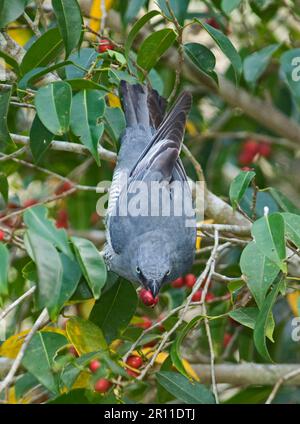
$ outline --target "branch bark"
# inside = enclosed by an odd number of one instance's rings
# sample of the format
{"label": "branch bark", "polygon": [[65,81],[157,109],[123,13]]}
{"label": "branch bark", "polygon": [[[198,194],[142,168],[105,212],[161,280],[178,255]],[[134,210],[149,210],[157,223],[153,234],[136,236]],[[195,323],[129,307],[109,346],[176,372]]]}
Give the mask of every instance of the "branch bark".
{"label": "branch bark", "polygon": [[[271,386],[275,384],[286,375],[292,372],[299,371],[299,364],[267,364],[246,363],[242,364],[215,364],[215,373],[218,384],[223,383],[230,384],[236,386],[243,386],[256,385]],[[198,364],[193,366],[193,368],[200,377],[202,383],[211,383],[211,367],[207,364]],[[293,378],[282,382],[283,384],[290,385],[300,385],[300,373]]]}

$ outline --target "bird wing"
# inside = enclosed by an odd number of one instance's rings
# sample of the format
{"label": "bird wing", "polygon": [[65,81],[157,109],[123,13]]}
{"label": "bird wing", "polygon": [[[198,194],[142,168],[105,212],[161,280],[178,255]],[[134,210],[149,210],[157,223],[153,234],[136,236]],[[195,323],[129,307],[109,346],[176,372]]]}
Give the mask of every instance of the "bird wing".
{"label": "bird wing", "polygon": [[181,168],[180,174],[186,179],[185,172],[182,173],[183,166],[179,164],[179,167],[176,163],[179,157],[181,146],[183,140],[186,122],[188,113],[191,107],[192,99],[191,94],[187,92],[183,92],[179,97],[171,111],[164,118],[150,142],[144,150],[132,170],[130,176],[134,180],[141,180],[145,178],[145,176],[152,172],[161,172],[162,179],[171,180],[175,165],[178,172]]}

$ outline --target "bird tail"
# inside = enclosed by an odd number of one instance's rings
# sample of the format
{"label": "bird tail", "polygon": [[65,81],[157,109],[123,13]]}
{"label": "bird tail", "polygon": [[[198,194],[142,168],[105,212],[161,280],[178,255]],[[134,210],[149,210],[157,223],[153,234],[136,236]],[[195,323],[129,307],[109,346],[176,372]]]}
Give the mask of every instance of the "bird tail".
{"label": "bird tail", "polygon": [[161,123],[165,114],[167,102],[164,98],[160,96],[156,90],[150,89],[143,85],[137,84],[132,85],[127,83],[126,81],[121,81],[120,90],[121,98],[125,115],[127,126],[132,126],[140,124],[146,127],[152,127],[156,129]]}

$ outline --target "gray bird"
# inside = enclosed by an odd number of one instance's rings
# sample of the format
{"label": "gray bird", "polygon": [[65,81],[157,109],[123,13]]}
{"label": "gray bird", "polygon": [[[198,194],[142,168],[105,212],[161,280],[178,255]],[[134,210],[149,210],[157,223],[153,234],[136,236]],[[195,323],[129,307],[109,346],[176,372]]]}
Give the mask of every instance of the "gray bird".
{"label": "gray bird", "polygon": [[[191,94],[184,92],[179,96],[173,108],[165,114],[167,103],[157,92],[142,85],[130,85],[122,80],[120,91],[126,122],[126,131],[122,137],[117,162],[109,195],[108,209],[106,219],[107,241],[104,252],[104,258],[109,269],[130,281],[139,283],[155,297],[163,284],[172,281],[186,273],[192,265],[194,259],[196,239],[196,225],[195,214],[192,204],[192,195],[187,183],[186,174],[179,156],[184,136],[186,120],[191,107],[192,99]],[[161,184],[162,190],[152,198],[154,184]],[[174,190],[174,186],[182,188],[182,196],[178,195],[178,191]],[[169,201],[169,206],[165,206],[164,201]]]}

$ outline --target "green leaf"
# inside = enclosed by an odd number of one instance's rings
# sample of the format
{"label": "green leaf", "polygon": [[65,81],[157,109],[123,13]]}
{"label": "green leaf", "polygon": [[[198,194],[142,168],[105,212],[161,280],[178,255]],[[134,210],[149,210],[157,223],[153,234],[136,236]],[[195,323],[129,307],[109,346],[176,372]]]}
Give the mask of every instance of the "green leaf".
{"label": "green leaf", "polygon": [[73,244],[75,251],[77,259],[81,267],[84,276],[96,300],[100,297],[101,291],[104,286],[106,282],[107,276],[107,271],[106,266],[102,257],[97,249],[92,242],[86,239],[81,238],[77,237],[72,237],[71,240]]}
{"label": "green leaf", "polygon": [[58,350],[68,343],[63,335],[51,332],[38,332],[33,337],[25,353],[22,364],[39,382],[51,392],[55,394],[59,394],[58,377],[57,375],[53,373],[52,368],[54,361],[53,360]]}
{"label": "green leaf", "polygon": [[0,173],[0,195],[2,195],[4,201],[7,203],[8,199],[9,189],[8,181],[6,176],[4,173]]}
{"label": "green leaf", "polygon": [[230,187],[229,195],[231,203],[234,209],[235,209],[244,195],[250,183],[253,179],[255,176],[255,172],[253,171],[244,171],[240,173],[239,173],[234,179],[231,184]]}
{"label": "green leaf", "polygon": [[102,95],[109,91],[106,87],[95,82],[96,81],[80,78],[75,78],[77,79],[73,79],[67,80],[68,84],[71,86],[73,91],[86,90],[98,90],[98,93]]}
{"label": "green leaf", "polygon": [[151,70],[159,59],[165,52],[174,42],[176,38],[176,33],[171,29],[166,28],[153,33],[145,39],[139,49],[137,57],[137,64],[145,70],[147,71]]}
{"label": "green leaf", "polygon": [[[257,321],[259,314],[259,309],[255,307],[242,307],[244,308],[239,308],[234,310],[229,313],[229,316],[237,322],[253,330],[254,330],[256,321]],[[267,337],[273,342],[274,323],[274,319],[271,313],[268,318],[266,330],[266,337]]]}
{"label": "green leaf", "polygon": [[16,73],[18,76],[20,72],[20,70],[19,65],[17,61],[12,57],[5,52],[4,51],[0,51],[0,58],[3,58],[7,64],[11,66]]}
{"label": "green leaf", "polygon": [[28,2],[28,0],[0,0],[0,27],[1,29],[5,27],[8,23],[12,22],[16,19],[23,13],[26,6]]}
{"label": "green leaf", "polygon": [[19,82],[18,87],[23,90],[34,85],[35,82],[45,75],[52,72],[64,67],[66,67],[72,62],[68,60],[68,61],[59,62],[52,65],[51,66],[39,67],[32,69],[25,74],[23,76]]}
{"label": "green leaf", "polygon": [[47,129],[54,134],[62,135],[68,131],[71,111],[72,93],[71,87],[68,83],[61,81],[57,81],[39,89],[35,97],[35,106],[40,120]]}
{"label": "green leaf", "polygon": [[213,394],[203,385],[197,382],[192,382],[184,376],[178,373],[174,372],[163,371],[156,374],[157,379],[158,383],[162,386],[177,399],[187,404],[214,404],[215,400]]}
{"label": "green leaf", "polygon": [[105,128],[111,139],[116,143],[117,143],[124,131],[126,127],[125,118],[122,109],[118,108],[110,107],[106,107],[104,116]]}
{"label": "green leaf", "polygon": [[[191,0],[179,0],[181,1],[175,0],[170,0],[170,6],[175,16],[180,24],[181,25],[183,25],[186,17],[187,16],[187,12],[190,1]],[[158,0],[158,4],[161,9],[166,16],[170,19],[172,19],[172,17],[167,6],[166,1],[167,0]]]}
{"label": "green leaf", "polygon": [[73,99],[71,115],[71,128],[75,135],[79,137],[82,144],[84,144],[89,150],[93,156],[97,164],[100,165],[100,161],[98,151],[98,145],[104,130],[104,124],[99,122],[99,118],[102,117],[105,110],[105,103],[102,93],[95,90],[83,90],[76,94]]}
{"label": "green leaf", "polygon": [[16,399],[18,400],[27,394],[26,393],[26,392],[32,389],[39,384],[39,382],[33,375],[29,373],[25,373],[18,378],[15,384],[15,389]]}
{"label": "green leaf", "polygon": [[7,124],[7,115],[8,113],[11,94],[11,89],[7,90],[4,90],[0,92],[0,150],[2,153],[5,149],[8,143],[14,144],[10,136]]}
{"label": "green leaf", "polygon": [[184,52],[194,64],[197,68],[213,78],[217,82],[219,81],[215,72],[214,71],[216,60],[214,54],[205,46],[198,43],[185,43],[184,46]]}
{"label": "green leaf", "polygon": [[282,216],[284,220],[285,226],[285,232],[286,238],[294,243],[297,247],[298,248],[300,248],[300,216],[295,214],[289,213],[282,213]]}
{"label": "green leaf", "polygon": [[42,123],[37,114],[33,121],[30,132],[30,146],[31,152],[35,161],[38,163],[50,146],[52,141],[54,138],[54,134],[49,131]]}
{"label": "green leaf", "polygon": [[221,50],[227,57],[230,61],[233,67],[235,73],[236,81],[238,82],[240,78],[242,71],[242,62],[240,57],[237,51],[227,36],[225,36],[222,32],[206,23],[202,23],[199,19],[195,19],[210,35],[214,40]]}
{"label": "green leaf", "polygon": [[71,344],[76,348],[77,352],[81,355],[89,353],[107,349],[107,344],[100,328],[92,322],[78,317],[72,317],[67,321],[66,328],[67,336]]}
{"label": "green leaf", "polygon": [[149,12],[140,18],[133,26],[128,35],[125,45],[125,56],[127,60],[129,60],[129,56],[132,45],[136,37],[143,26],[151,19],[155,16],[160,15],[159,11],[154,10]]}
{"label": "green leaf", "polygon": [[267,348],[266,339],[266,335],[268,324],[269,318],[272,312],[273,304],[274,306],[279,291],[281,286],[280,282],[277,283],[267,297],[260,311],[256,320],[254,331],[254,343],[259,353],[263,357],[268,361],[272,361]]}
{"label": "green leaf", "polygon": [[52,5],[57,19],[60,32],[65,45],[66,57],[68,57],[72,51],[74,49],[78,46],[81,40],[82,24],[82,18],[80,8],[76,0],[52,0]]}
{"label": "green leaf", "polygon": [[289,199],[280,191],[272,187],[271,186],[268,190],[279,206],[281,210],[295,214],[300,214],[300,209]]}
{"label": "green leaf", "polygon": [[257,247],[255,242],[253,241],[246,246],[242,253],[240,261],[241,270],[246,278],[247,285],[254,297],[259,308],[261,308],[270,287],[281,270],[277,265],[265,256]]}
{"label": "green leaf", "polygon": [[297,49],[292,49],[287,51],[281,56],[280,61],[281,66],[280,67],[280,71],[284,78],[286,83],[290,90],[293,97],[294,97],[299,109],[300,105],[300,83],[299,85],[300,77],[300,48],[295,48]]}
{"label": "green leaf", "polygon": [[264,48],[259,51],[252,54],[245,58],[243,65],[244,73],[245,80],[250,84],[255,84],[256,82],[264,72],[266,69],[270,60],[273,55],[279,48],[279,44],[273,44]]}
{"label": "green leaf", "polygon": [[170,354],[172,361],[173,364],[180,373],[184,375],[188,378],[188,375],[186,371],[182,362],[181,357],[180,348],[182,344],[184,339],[188,333],[197,323],[203,319],[203,317],[202,316],[198,316],[194,318],[187,324],[184,327],[176,338],[175,342],[172,343]]}
{"label": "green leaf", "polygon": [[61,52],[63,48],[63,42],[58,28],[52,28],[40,36],[30,47],[23,58],[20,67],[22,74],[24,75],[28,72],[34,68],[42,67],[46,66],[55,60],[56,58]]}
{"label": "green leaf", "polygon": [[9,254],[8,250],[4,244],[0,242],[0,296],[4,296],[8,295],[8,280],[9,260]]}
{"label": "green leaf", "polygon": [[224,13],[229,14],[235,9],[238,8],[241,3],[242,0],[222,0],[221,7],[224,12]]}
{"label": "green leaf", "polygon": [[[72,53],[69,58],[69,59],[73,64],[68,65],[65,69],[67,79],[79,79],[84,77],[91,65],[95,62],[99,55],[94,48],[83,48],[78,51]],[[100,60],[98,66],[101,66],[102,62]],[[97,70],[97,65],[96,68]]]}
{"label": "green leaf", "polygon": [[43,238],[47,240],[72,259],[73,259],[73,255],[69,245],[67,235],[65,229],[57,229],[52,221],[47,218],[48,210],[45,206],[40,205],[29,208],[25,211],[24,216],[24,222],[29,229],[31,233],[33,232]]}
{"label": "green leaf", "polygon": [[273,262],[285,273],[287,272],[287,266],[284,261],[286,257],[285,234],[284,236],[285,229],[284,220],[282,214],[278,213],[274,213],[270,215],[266,215],[253,223],[252,230],[252,235],[256,243],[258,249]]}
{"label": "green leaf", "polygon": [[49,304],[47,308],[51,310],[51,317],[57,318],[62,308],[65,304],[73,295],[79,283],[81,276],[81,270],[77,262],[71,259],[67,256],[62,253],[59,255],[62,266],[62,275],[61,279],[57,285],[53,287],[52,299]]}
{"label": "green leaf", "polygon": [[138,302],[136,291],[131,283],[123,279],[119,279],[116,283],[111,286],[108,290],[104,292],[99,300],[95,304],[90,316],[90,320],[100,327],[102,330],[107,342],[111,342],[121,334],[127,327],[136,310]]}
{"label": "green leaf", "polygon": [[40,309],[47,307],[51,318],[55,318],[57,310],[56,306],[53,302],[53,298],[57,297],[62,285],[62,278],[63,270],[61,261],[58,253],[54,246],[47,240],[37,235],[36,233],[28,231],[26,234],[32,253],[34,261],[37,267],[38,278],[36,295],[38,307]]}

